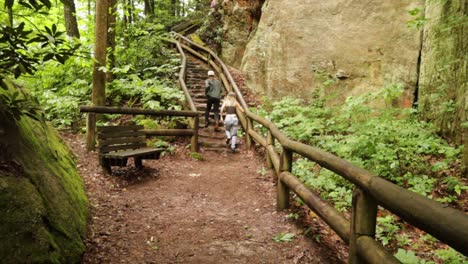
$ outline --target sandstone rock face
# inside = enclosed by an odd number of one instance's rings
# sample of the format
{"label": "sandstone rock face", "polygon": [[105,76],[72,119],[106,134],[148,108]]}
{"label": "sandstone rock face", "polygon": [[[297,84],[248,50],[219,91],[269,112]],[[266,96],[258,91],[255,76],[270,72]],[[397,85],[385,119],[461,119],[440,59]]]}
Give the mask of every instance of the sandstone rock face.
{"label": "sandstone rock face", "polygon": [[223,27],[224,35],[222,45],[222,59],[227,63],[235,67],[239,67],[241,63],[245,48],[250,37],[254,33],[260,19],[261,11],[261,7],[264,1],[265,0],[249,0],[251,1],[243,0],[226,0],[222,1],[223,19],[224,26]]}
{"label": "sandstone rock face", "polygon": [[322,89],[325,94],[335,93],[336,103],[351,95],[363,94],[381,89],[386,86],[399,84],[405,87],[405,95],[400,105],[411,106],[418,77],[418,59],[421,46],[420,31],[406,27],[411,17],[407,11],[423,5],[423,0],[408,1],[404,0],[384,1],[342,0],[319,1],[313,0],[289,1],[285,0],[265,1],[263,6],[261,19],[255,34],[248,43],[242,62],[242,69],[246,74],[247,85],[256,92],[275,98],[289,95],[306,98],[310,98],[314,90]]}
{"label": "sandstone rock face", "polygon": [[467,38],[468,26],[466,19],[468,12],[468,0],[434,1],[427,0],[425,12],[427,20],[424,28],[418,96],[419,108],[423,116],[434,123],[443,135],[454,140],[464,147],[465,176],[468,177],[468,126],[467,122],[468,110],[468,43]]}
{"label": "sandstone rock face", "polygon": [[421,63],[419,87],[419,107],[424,117],[434,122],[443,134],[460,142],[463,140],[463,133],[462,123],[466,121],[467,114],[468,84],[467,68],[468,60],[468,45],[467,38],[468,27],[466,20],[468,13],[468,1],[464,0],[442,1],[433,1],[427,0],[425,14],[427,19],[423,34],[423,47],[421,57]]}

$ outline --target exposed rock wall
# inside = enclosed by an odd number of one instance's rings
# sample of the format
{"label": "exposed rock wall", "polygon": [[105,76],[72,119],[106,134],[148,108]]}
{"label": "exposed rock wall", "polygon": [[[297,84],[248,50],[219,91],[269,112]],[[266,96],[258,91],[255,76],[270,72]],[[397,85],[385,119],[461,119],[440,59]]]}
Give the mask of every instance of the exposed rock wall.
{"label": "exposed rock wall", "polygon": [[425,11],[427,21],[424,28],[423,37],[423,46],[421,58],[421,66],[419,86],[419,108],[426,118],[433,121],[441,130],[443,134],[461,142],[463,138],[461,123],[466,122],[467,115],[468,85],[468,77],[467,73],[468,61],[468,25],[467,21],[468,9],[468,0],[427,0]]}
{"label": "exposed rock wall", "polygon": [[70,154],[69,149],[62,144],[54,129],[47,125],[44,121],[40,122],[24,117],[18,122],[13,122],[0,117],[0,263],[80,263],[85,247],[83,242],[85,237],[88,212],[88,204],[83,184]]}
{"label": "exposed rock wall", "polygon": [[405,96],[399,104],[411,107],[418,76],[418,58],[420,50],[420,31],[407,28],[407,23],[411,18],[408,11],[423,4],[423,0],[409,1],[405,0],[383,1],[347,0],[322,1],[310,0],[297,1],[276,0],[264,2],[262,16],[255,35],[248,43],[241,67],[246,74],[247,85],[256,92],[275,98],[290,95],[311,98],[313,90],[326,87],[325,93],[336,93],[338,102],[348,96],[378,90],[387,85],[400,84],[405,87]]}
{"label": "exposed rock wall", "polygon": [[224,24],[223,29],[222,55],[222,59],[229,64],[235,67],[239,67],[242,61],[245,49],[249,39],[255,31],[259,22],[261,15],[261,8],[265,0],[224,0],[222,3],[222,12],[223,14],[222,19]]}

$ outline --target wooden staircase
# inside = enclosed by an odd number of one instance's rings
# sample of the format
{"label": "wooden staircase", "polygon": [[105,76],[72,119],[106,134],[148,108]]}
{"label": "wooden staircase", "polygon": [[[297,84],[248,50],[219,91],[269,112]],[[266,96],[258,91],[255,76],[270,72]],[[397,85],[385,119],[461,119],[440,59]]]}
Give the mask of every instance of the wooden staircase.
{"label": "wooden staircase", "polygon": [[205,80],[208,78],[207,73],[211,68],[207,64],[193,56],[187,54],[187,66],[186,81],[187,87],[197,110],[201,114],[200,119],[199,138],[199,142],[202,152],[207,151],[214,151],[223,153],[229,150],[228,146],[225,141],[225,130],[222,122],[220,122],[219,131],[214,131],[214,116],[213,112],[210,113],[210,117],[208,121],[209,125],[206,129],[204,126],[205,122],[204,114],[206,109],[205,84]]}

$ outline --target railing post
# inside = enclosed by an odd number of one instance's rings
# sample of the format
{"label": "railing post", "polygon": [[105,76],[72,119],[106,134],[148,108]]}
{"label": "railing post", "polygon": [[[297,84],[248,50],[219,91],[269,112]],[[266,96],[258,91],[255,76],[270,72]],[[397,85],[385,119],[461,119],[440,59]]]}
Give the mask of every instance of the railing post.
{"label": "railing post", "polygon": [[247,124],[245,133],[246,135],[246,141],[247,149],[250,150],[252,146],[252,138],[249,133],[249,132],[252,128],[253,131],[253,122],[251,118],[247,117]]}
{"label": "railing post", "polygon": [[281,154],[280,161],[280,168],[278,177],[277,182],[277,209],[278,211],[283,210],[289,208],[289,200],[290,192],[289,188],[286,184],[282,182],[282,178],[281,174],[284,170],[285,171],[291,172],[292,168],[292,157],[293,152],[283,147],[283,150]]}
{"label": "railing post", "polygon": [[[273,147],[275,143],[275,140],[270,130],[268,130],[267,137],[267,148],[265,149],[268,149],[268,146],[272,145]],[[272,161],[268,151],[266,151],[267,155],[266,157],[267,169],[272,169],[273,167]]]}
{"label": "railing post", "polygon": [[86,149],[89,151],[95,150],[96,134],[96,114],[92,112],[89,112],[87,118],[86,138]]}
{"label": "railing post", "polygon": [[349,244],[349,256],[348,263],[352,264],[365,263],[364,259],[359,256],[357,246],[357,241],[360,236],[368,236],[374,238],[375,236],[376,223],[377,211],[377,204],[373,197],[359,188],[356,188],[353,193],[352,208],[352,213],[351,228]]}
{"label": "railing post", "polygon": [[198,135],[199,121],[199,117],[197,116],[192,119],[192,123],[191,127],[192,127],[194,133],[192,137],[191,138],[191,151],[194,152],[198,152],[199,148],[198,143]]}

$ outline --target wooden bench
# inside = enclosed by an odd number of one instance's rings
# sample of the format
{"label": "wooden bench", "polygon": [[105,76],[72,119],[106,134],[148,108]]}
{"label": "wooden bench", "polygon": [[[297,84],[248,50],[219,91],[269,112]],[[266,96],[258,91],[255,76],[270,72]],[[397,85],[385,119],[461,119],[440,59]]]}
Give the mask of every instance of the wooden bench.
{"label": "wooden bench", "polygon": [[147,147],[145,134],[142,130],[144,126],[138,125],[134,125],[130,126],[100,126],[97,128],[98,136],[99,161],[101,165],[107,173],[112,174],[111,166],[119,166],[123,167],[127,165],[128,158],[134,158],[134,163],[136,168],[140,169],[143,167],[142,160],[145,159],[159,159],[161,153],[164,149]]}

